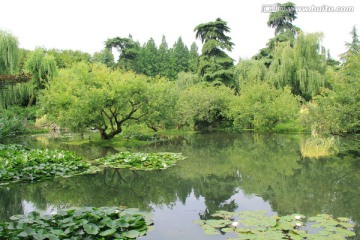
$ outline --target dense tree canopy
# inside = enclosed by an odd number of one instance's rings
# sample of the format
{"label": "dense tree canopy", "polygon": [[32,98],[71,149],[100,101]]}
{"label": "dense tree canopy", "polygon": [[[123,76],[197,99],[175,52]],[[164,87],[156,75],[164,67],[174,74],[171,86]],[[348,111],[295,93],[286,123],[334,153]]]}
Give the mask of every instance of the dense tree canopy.
{"label": "dense tree canopy", "polygon": [[240,96],[234,99],[231,108],[231,113],[234,120],[234,127],[241,129],[273,129],[277,124],[284,123],[290,120],[296,119],[299,111],[298,102],[296,98],[291,93],[290,88],[281,89],[279,90],[266,83],[256,83],[252,84],[246,84],[242,87]]}
{"label": "dense tree canopy", "polygon": [[290,2],[282,4],[276,3],[277,11],[271,13],[267,22],[268,26],[275,29],[275,36],[268,41],[266,48],[261,49],[258,54],[256,54],[253,58],[257,60],[262,60],[264,64],[268,67],[270,66],[273,60],[274,50],[278,43],[283,42],[289,42],[291,47],[293,47],[296,37],[300,30],[300,29],[291,23],[296,19],[297,12],[294,4]]}
{"label": "dense tree canopy", "polygon": [[25,63],[25,70],[33,76],[29,88],[31,97],[28,103],[28,106],[31,106],[33,103],[39,90],[44,89],[49,80],[53,78],[57,73],[57,67],[55,57],[46,53],[43,49],[38,48],[32,52]]}
{"label": "dense tree canopy", "polygon": [[17,38],[10,33],[2,30],[0,30],[0,74],[2,75],[9,74],[13,74],[16,72],[18,61],[19,53],[18,42]]}
{"label": "dense tree canopy", "polygon": [[203,45],[202,50],[202,54],[200,55],[198,73],[206,80],[204,81],[212,82],[216,81],[221,82],[228,86],[233,86],[233,60],[227,55],[225,51],[231,51],[233,47],[234,43],[231,42],[231,38],[225,34],[230,33],[230,28],[228,27],[226,22],[219,18],[217,18],[214,22],[210,22],[198,25],[194,30],[196,33],[196,37],[202,41]]}
{"label": "dense tree canopy", "polygon": [[291,32],[294,36],[296,33],[296,28],[292,23],[297,17],[297,13],[295,8],[295,4],[291,2],[286,2],[288,3],[281,4],[277,3],[278,11],[272,12],[269,17],[269,19],[267,23],[269,27],[271,27],[275,29],[275,35],[282,34],[280,33]]}
{"label": "dense tree canopy", "polygon": [[207,83],[200,83],[189,87],[184,90],[179,97],[177,109],[178,127],[189,126],[197,130],[206,129],[210,127],[217,127],[221,122],[226,121],[228,116],[230,103],[234,96],[234,92],[228,88],[222,85],[220,86],[213,86]]}
{"label": "dense tree canopy", "polygon": [[68,69],[59,71],[59,76],[49,83],[49,88],[43,91],[43,94],[40,99],[41,105],[50,118],[66,127],[79,130],[89,127],[96,128],[103,139],[109,139],[122,132],[122,128],[125,122],[132,121],[139,121],[145,118],[152,119],[148,116],[155,112],[154,109],[163,107],[163,100],[158,100],[161,94],[159,92],[161,88],[158,88],[161,81],[157,83],[143,75],[137,75],[132,72],[125,72],[121,70],[116,70],[112,71],[104,65],[89,65],[84,63],[80,63]]}

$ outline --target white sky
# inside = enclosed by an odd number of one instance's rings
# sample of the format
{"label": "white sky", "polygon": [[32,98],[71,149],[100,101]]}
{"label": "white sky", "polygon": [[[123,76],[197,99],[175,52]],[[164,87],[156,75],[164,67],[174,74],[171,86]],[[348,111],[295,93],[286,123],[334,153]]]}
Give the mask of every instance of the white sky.
{"label": "white sky", "polygon": [[[183,40],[189,47],[195,39],[194,28],[199,24],[214,21],[218,16],[227,22],[232,31],[229,35],[235,44],[234,49],[230,55],[236,60],[243,58],[249,58],[258,52],[274,34],[274,30],[267,27],[268,13],[261,13],[262,5],[289,1],[287,0],[255,0],[251,1],[231,0],[126,0],[0,0],[0,29],[10,30],[19,39],[20,47],[32,50],[36,47],[79,50],[91,53],[102,50],[106,39],[118,36],[127,38],[130,32],[142,45],[152,36],[159,45],[162,35],[166,36],[168,44],[171,47],[178,37],[182,36]],[[358,28],[360,34],[360,1],[356,0],[331,1],[307,0],[292,0],[298,6],[324,5],[335,6],[354,6],[355,11],[350,13],[314,13],[298,12],[298,19],[293,23],[306,32],[322,31],[325,35],[323,45],[330,50],[332,56],[336,57],[345,51],[345,41],[352,41],[349,33],[355,24]],[[200,49],[202,45],[197,41]]]}

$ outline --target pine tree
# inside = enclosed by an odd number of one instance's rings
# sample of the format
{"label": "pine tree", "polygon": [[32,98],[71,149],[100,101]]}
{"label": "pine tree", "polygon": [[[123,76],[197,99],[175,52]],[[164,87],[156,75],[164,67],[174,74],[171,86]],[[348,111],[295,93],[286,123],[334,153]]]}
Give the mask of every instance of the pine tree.
{"label": "pine tree", "polygon": [[127,70],[132,70],[137,71],[137,58],[139,54],[140,49],[140,45],[139,43],[134,41],[131,35],[129,35],[129,38],[123,38],[117,37],[110,39],[106,40],[105,47],[111,51],[112,48],[116,48],[120,54],[119,56],[118,65]]}
{"label": "pine tree", "polygon": [[198,68],[199,57],[198,48],[195,42],[193,42],[190,49],[189,54],[189,61],[188,59],[189,71],[191,71],[192,73],[196,73]]}
{"label": "pine tree", "polygon": [[297,33],[300,32],[300,28],[292,24],[296,17],[297,14],[295,6],[292,2],[288,2],[283,4],[277,4],[280,10],[275,12],[273,12],[269,15],[269,19],[267,25],[275,29],[275,36],[268,41],[265,48],[261,49],[259,53],[252,57],[256,60],[262,60],[266,67],[269,67],[272,63],[274,51],[276,45],[281,42],[289,42],[291,47],[295,46],[294,45]]}
{"label": "pine tree", "polygon": [[358,54],[360,50],[360,44],[359,35],[357,34],[357,30],[355,26],[354,26],[350,33],[352,41],[349,43],[345,43],[345,45],[347,48],[348,49],[347,54]]}
{"label": "pine tree", "polygon": [[202,54],[200,55],[198,72],[200,76],[204,78],[205,81],[212,82],[219,82],[223,83],[228,86],[234,86],[233,71],[233,60],[226,54],[225,50],[230,51],[232,50],[234,44],[231,42],[231,38],[225,34],[230,32],[230,28],[228,27],[226,22],[219,18],[217,18],[216,21],[202,24],[198,25],[194,30],[196,33],[196,38],[200,39],[204,45],[203,44],[202,50]]}
{"label": "pine tree", "polygon": [[155,76],[159,73],[158,64],[158,51],[155,42],[153,38],[150,38],[146,44],[144,44],[140,51],[139,58],[139,72],[144,74],[148,76]]}
{"label": "pine tree", "polygon": [[174,63],[175,71],[178,73],[182,71],[187,72],[189,67],[188,61],[189,57],[189,51],[187,47],[183,42],[181,37],[179,37],[177,41],[175,43],[173,47],[173,60],[176,60],[172,63]]}
{"label": "pine tree", "polygon": [[162,39],[162,41],[159,47],[158,52],[158,70],[160,75],[163,76],[167,76],[168,69],[170,62],[169,64],[170,59],[169,54],[168,44],[167,44],[165,36],[163,34]]}

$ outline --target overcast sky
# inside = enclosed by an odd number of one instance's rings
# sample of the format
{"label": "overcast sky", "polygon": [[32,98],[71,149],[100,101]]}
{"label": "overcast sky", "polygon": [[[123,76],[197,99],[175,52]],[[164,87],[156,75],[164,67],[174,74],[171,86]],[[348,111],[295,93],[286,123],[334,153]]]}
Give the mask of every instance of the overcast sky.
{"label": "overcast sky", "polygon": [[[231,55],[236,61],[240,58],[249,58],[258,52],[274,34],[274,30],[266,26],[269,13],[262,13],[262,5],[278,2],[282,3],[287,1],[273,0],[275,1],[263,0],[247,1],[233,0],[119,0],[0,0],[0,29],[10,30],[19,39],[20,47],[32,50],[36,47],[79,50],[91,53],[102,50],[106,39],[118,36],[126,37],[131,33],[134,39],[142,44],[152,37],[159,44],[164,34],[170,47],[180,35],[188,46],[195,40],[194,27],[201,23],[212,21],[219,17],[226,21],[231,29],[230,36],[235,45]],[[327,12],[298,12],[298,18],[293,23],[306,32],[323,32],[325,36],[323,44],[331,53],[334,58],[345,51],[345,41],[352,41],[349,33],[355,24],[360,29],[360,1],[356,0],[331,1],[307,0],[300,1],[292,0],[298,6],[354,6],[354,12],[331,13]],[[197,41],[200,48],[202,45]]]}

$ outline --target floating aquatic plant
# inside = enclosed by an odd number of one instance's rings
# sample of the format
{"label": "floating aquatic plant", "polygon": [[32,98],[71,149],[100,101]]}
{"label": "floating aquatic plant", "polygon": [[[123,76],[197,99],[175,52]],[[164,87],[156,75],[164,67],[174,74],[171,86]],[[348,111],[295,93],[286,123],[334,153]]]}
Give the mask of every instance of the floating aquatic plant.
{"label": "floating aquatic plant", "polygon": [[47,215],[42,215],[37,212],[32,212],[27,215],[18,215],[11,217],[11,222],[0,223],[0,239],[10,239],[14,240],[21,239],[47,239],[51,240],[66,239],[101,239],[105,240],[110,239],[123,239],[121,240],[135,239],[146,234],[153,223],[152,218],[149,213],[141,212],[137,209],[127,209],[115,207],[103,207],[99,208],[87,207],[82,208],[63,210]]}
{"label": "floating aquatic plant", "polygon": [[89,163],[82,160],[83,159],[70,151],[52,150],[30,149],[20,145],[0,145],[0,184],[5,184],[9,182],[20,181],[34,181],[38,180],[51,179],[58,176],[72,176],[91,172],[94,170]]}
{"label": "floating aquatic plant", "polygon": [[214,219],[200,220],[194,222],[200,226],[206,234],[214,235],[216,234],[233,232],[237,234],[237,238],[229,238],[229,240],[258,239],[276,240],[281,239],[297,240],[298,239],[345,239],[348,237],[356,236],[352,229],[355,225],[347,218],[333,218],[332,216],[325,214],[320,214],[308,219],[308,225],[306,225],[305,216],[299,214],[295,214],[284,216],[266,216],[266,211],[253,211],[235,212],[219,211],[211,215]]}
{"label": "floating aquatic plant", "polygon": [[100,166],[106,167],[119,168],[128,168],[136,170],[149,170],[166,169],[176,164],[178,160],[184,159],[181,153],[170,153],[166,152],[154,153],[139,153],[121,152],[114,155],[94,160],[94,163]]}

